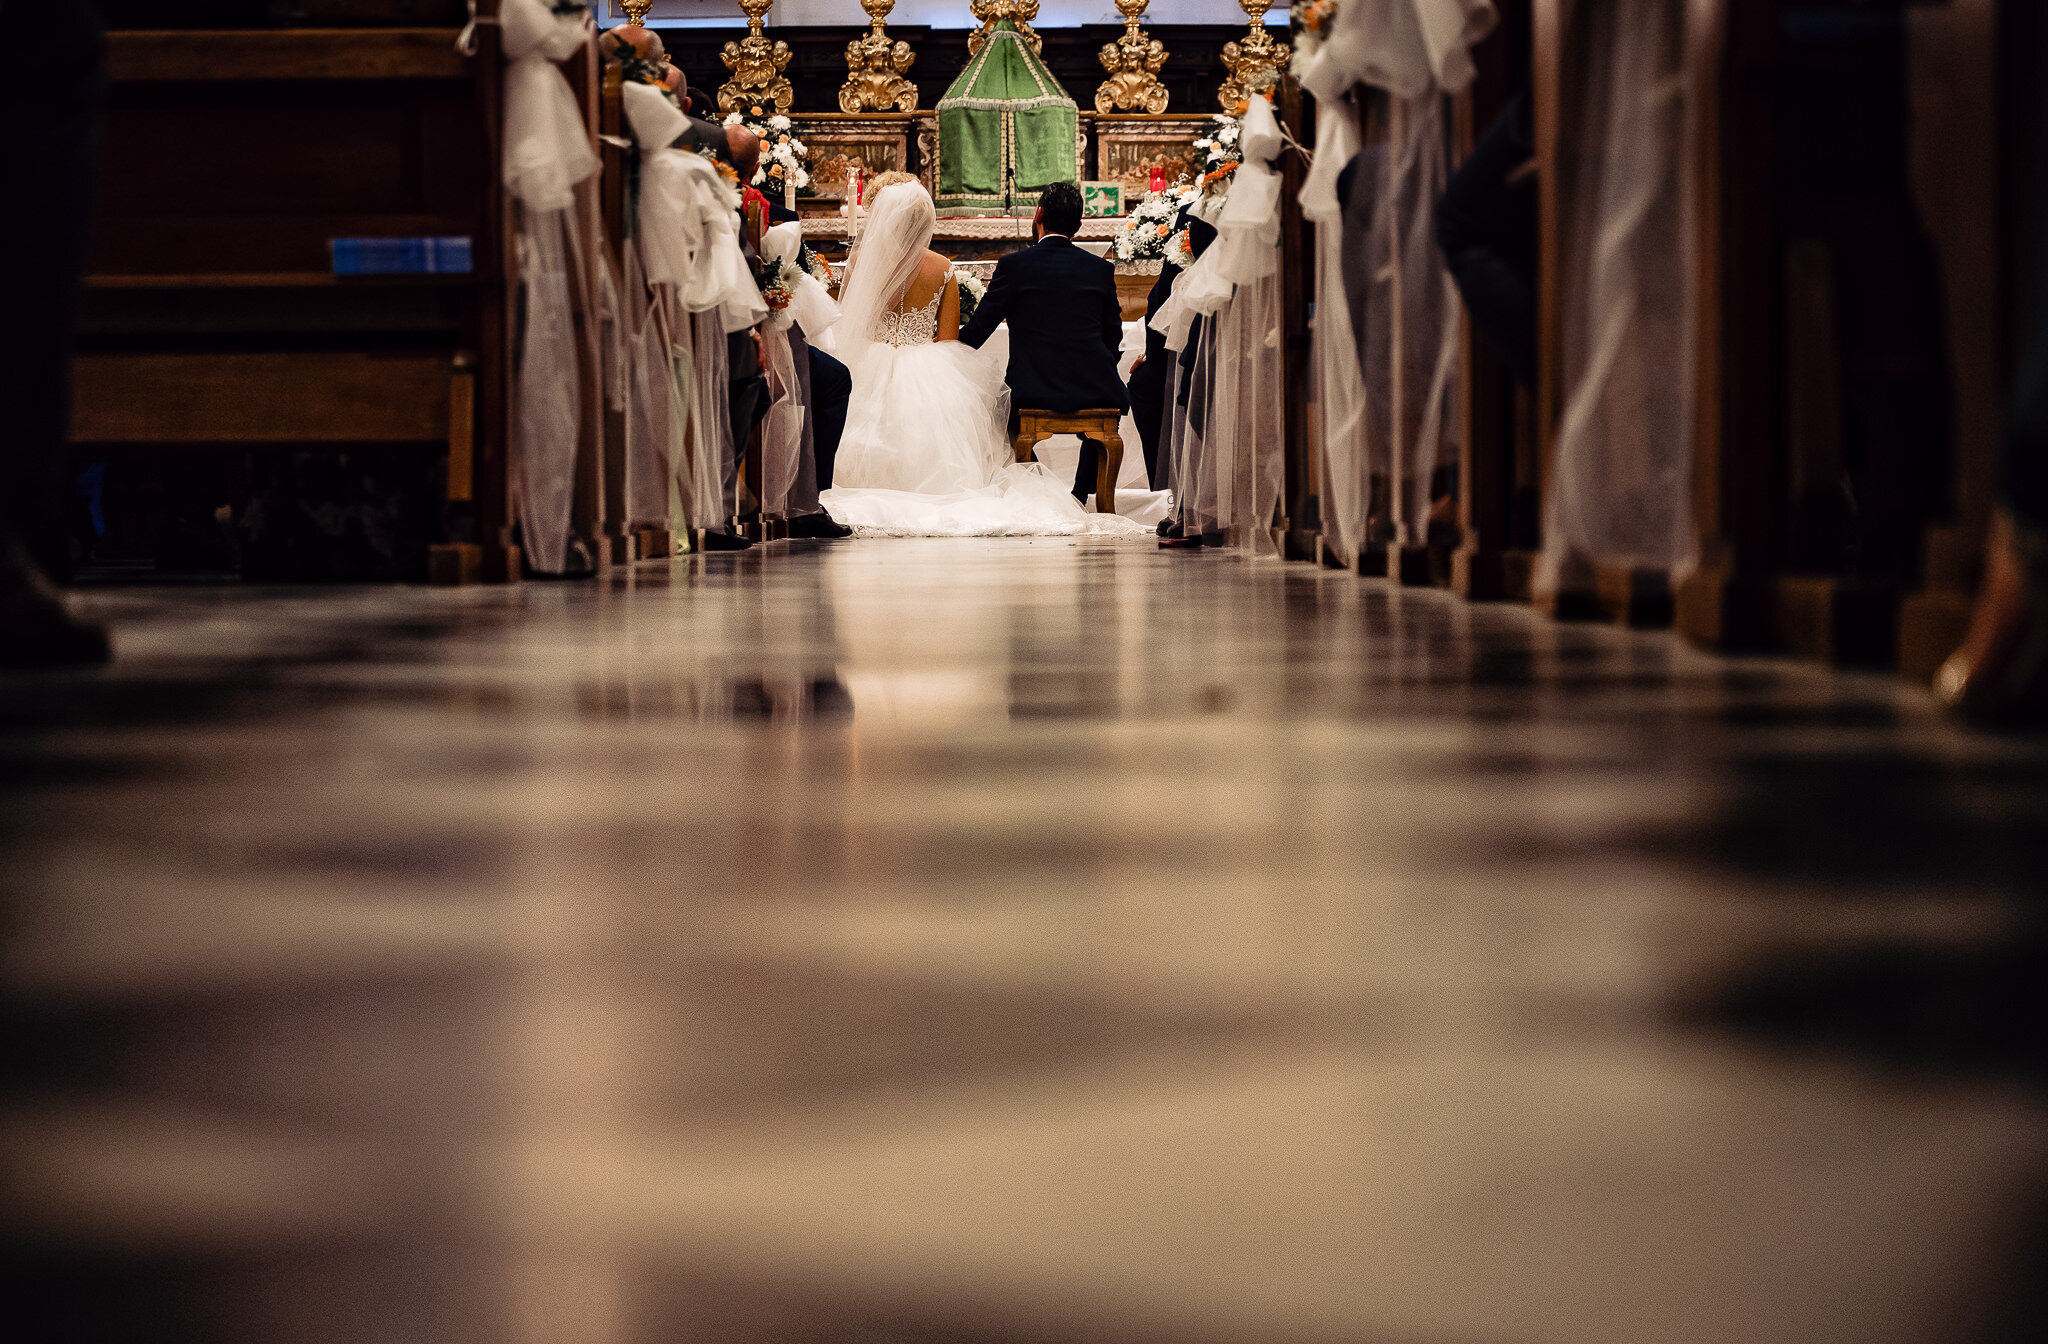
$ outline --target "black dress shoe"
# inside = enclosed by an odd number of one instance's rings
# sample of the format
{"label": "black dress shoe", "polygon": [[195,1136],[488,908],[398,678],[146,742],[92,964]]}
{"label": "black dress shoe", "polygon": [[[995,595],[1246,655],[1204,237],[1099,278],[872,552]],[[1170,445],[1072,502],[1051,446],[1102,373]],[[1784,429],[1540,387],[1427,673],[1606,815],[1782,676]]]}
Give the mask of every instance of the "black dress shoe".
{"label": "black dress shoe", "polygon": [[93,667],[105,664],[111,657],[111,645],[105,626],[75,616],[18,543],[6,543],[0,554],[0,667],[49,669]]}
{"label": "black dress shoe", "polygon": [[728,533],[713,531],[706,531],[703,536],[701,549],[705,552],[721,551],[734,552],[750,549],[754,544],[751,540]]}
{"label": "black dress shoe", "polygon": [[1171,539],[1180,537],[1182,533],[1181,525],[1175,518],[1169,517],[1161,520],[1157,528],[1157,535],[1163,539]]}
{"label": "black dress shoe", "polygon": [[836,522],[828,513],[820,512],[796,516],[788,521],[788,536],[793,539],[844,539],[853,536],[853,528]]}

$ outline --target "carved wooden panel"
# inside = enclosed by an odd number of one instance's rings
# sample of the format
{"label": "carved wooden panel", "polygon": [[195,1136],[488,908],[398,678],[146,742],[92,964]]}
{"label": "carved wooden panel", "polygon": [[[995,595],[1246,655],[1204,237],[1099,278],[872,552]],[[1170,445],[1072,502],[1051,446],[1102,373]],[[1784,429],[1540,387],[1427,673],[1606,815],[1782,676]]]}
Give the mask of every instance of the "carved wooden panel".
{"label": "carved wooden panel", "polygon": [[1169,187],[1182,177],[1197,175],[1204,155],[1191,144],[1214,125],[1208,118],[1146,117],[1100,117],[1095,122],[1096,141],[1094,178],[1122,185],[1126,204],[1134,204],[1147,190],[1152,169],[1160,168]]}
{"label": "carved wooden panel", "polygon": [[865,125],[851,124],[847,121],[815,121],[800,117],[793,119],[795,133],[810,152],[811,190],[816,196],[832,200],[845,200],[849,173],[859,163],[869,181],[882,172],[909,168],[908,143],[912,124],[904,118]]}

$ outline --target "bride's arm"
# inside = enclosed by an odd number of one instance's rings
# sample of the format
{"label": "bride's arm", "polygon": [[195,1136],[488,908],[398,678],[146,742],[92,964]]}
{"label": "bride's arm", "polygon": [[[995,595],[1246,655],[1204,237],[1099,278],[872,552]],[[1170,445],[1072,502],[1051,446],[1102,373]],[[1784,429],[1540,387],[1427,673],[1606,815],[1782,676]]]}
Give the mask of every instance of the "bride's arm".
{"label": "bride's arm", "polygon": [[949,272],[946,278],[937,321],[936,341],[944,342],[957,341],[959,334],[959,295],[957,274]]}

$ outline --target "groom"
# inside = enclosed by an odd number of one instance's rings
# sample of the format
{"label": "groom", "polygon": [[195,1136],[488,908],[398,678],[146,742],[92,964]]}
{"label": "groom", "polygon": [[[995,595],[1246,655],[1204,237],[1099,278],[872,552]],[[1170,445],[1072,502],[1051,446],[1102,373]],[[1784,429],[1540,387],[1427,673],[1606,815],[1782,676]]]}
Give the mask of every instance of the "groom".
{"label": "groom", "polygon": [[[1113,264],[1073,244],[1082,219],[1082,198],[1074,182],[1057,182],[1044,189],[1032,226],[1037,245],[1003,257],[969,323],[958,333],[961,343],[978,349],[1007,318],[1011,337],[1006,378],[1012,394],[1012,433],[1016,428],[1017,408],[1064,412],[1111,407],[1127,411],[1130,401],[1117,367],[1123,326]],[[1072,493],[1083,502],[1093,490],[1102,444],[1084,437]]]}

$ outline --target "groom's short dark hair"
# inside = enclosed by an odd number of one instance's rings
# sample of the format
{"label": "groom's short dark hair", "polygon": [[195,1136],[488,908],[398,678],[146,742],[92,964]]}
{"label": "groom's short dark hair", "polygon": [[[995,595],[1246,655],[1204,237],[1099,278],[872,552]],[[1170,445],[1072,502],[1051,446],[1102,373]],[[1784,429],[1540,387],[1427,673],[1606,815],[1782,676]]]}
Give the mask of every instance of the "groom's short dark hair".
{"label": "groom's short dark hair", "polygon": [[1078,231],[1083,215],[1082,196],[1076,183],[1063,181],[1051,184],[1042,191],[1039,202],[1042,213],[1043,226],[1047,232],[1071,236]]}

